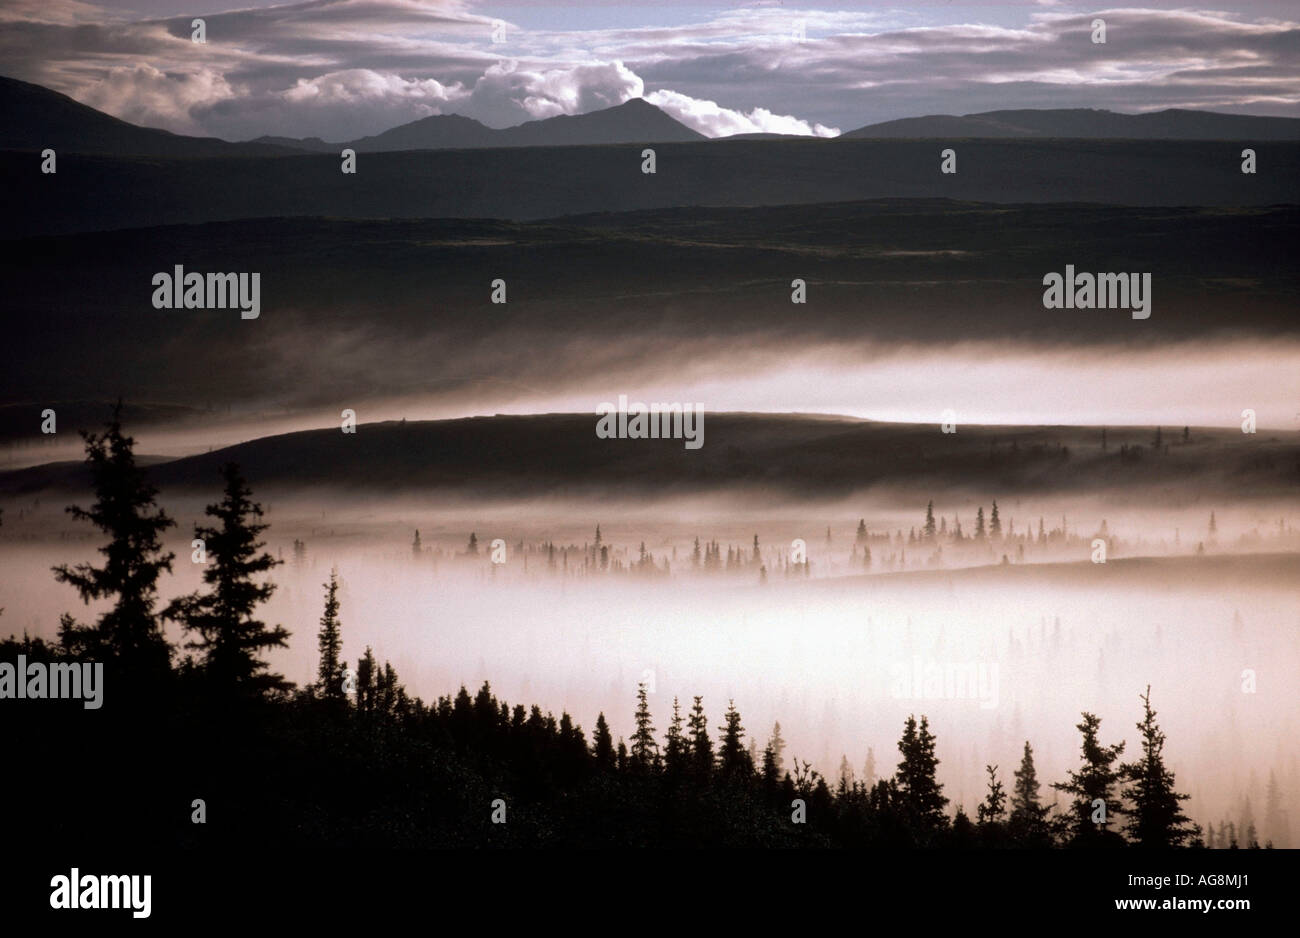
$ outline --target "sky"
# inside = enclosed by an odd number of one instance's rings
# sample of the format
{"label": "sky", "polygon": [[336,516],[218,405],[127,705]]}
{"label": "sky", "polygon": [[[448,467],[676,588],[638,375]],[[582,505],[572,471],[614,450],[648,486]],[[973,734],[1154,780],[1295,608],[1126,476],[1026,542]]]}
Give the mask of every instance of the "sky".
{"label": "sky", "polygon": [[[434,114],[462,113],[496,128],[563,114],[586,113],[641,96],[707,136],[760,131],[830,136],[878,121],[936,113],[969,113],[1004,108],[1093,107],[1132,112],[1178,107],[1300,117],[1300,7],[1275,0],[1240,0],[1217,11],[1153,0],[1138,8],[1090,6],[1060,0],[865,2],[846,4],[777,2],[668,4],[451,0],[311,0],[295,3],[242,0],[129,0],[124,4],[75,0],[7,0],[0,8],[0,74],[46,85],[115,116],[144,125],[235,140],[270,134],[347,140]],[[191,41],[193,17],[205,19],[206,44]],[[1093,20],[1106,21],[1106,43],[1093,42]]]}

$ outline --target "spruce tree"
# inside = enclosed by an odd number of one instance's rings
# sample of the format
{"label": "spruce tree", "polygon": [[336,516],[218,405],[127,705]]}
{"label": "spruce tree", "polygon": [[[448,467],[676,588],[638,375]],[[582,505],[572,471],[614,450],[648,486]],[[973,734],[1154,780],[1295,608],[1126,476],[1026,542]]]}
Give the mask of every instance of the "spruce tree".
{"label": "spruce tree", "polygon": [[333,570],[329,582],[323,585],[326,590],[325,605],[318,634],[319,659],[316,691],[323,699],[339,703],[346,702],[346,694],[343,687],[344,667],[341,662],[341,625],[339,619],[340,604],[337,595],[338,590],[337,571]]}
{"label": "spruce tree", "polygon": [[1038,783],[1031,744],[1026,740],[1021,765],[1014,775],[1014,783],[1010,801],[1009,830],[1012,837],[1019,845],[1029,847],[1043,847],[1051,845],[1047,818],[1050,808],[1040,804]]}
{"label": "spruce tree", "polygon": [[702,705],[702,697],[695,695],[691,713],[688,719],[688,726],[692,772],[701,780],[708,779],[712,771],[714,757],[712,744],[707,731],[707,721]]}
{"label": "spruce tree", "polygon": [[592,749],[592,754],[598,769],[607,770],[614,768],[615,762],[615,755],[612,740],[612,735],[602,711],[598,716],[595,728]]}
{"label": "spruce tree", "polygon": [[749,764],[748,754],[743,744],[744,731],[739,714],[735,707],[734,700],[729,702],[729,706],[724,716],[725,724],[718,728],[722,733],[718,750],[717,762],[720,773],[725,777],[733,778],[753,769]]}
{"label": "spruce tree", "polygon": [[925,526],[924,527],[924,537],[928,540],[932,540],[935,538],[937,529],[933,509],[933,502],[932,500],[927,503]]}
{"label": "spruce tree", "polygon": [[993,500],[990,518],[990,533],[992,537],[996,538],[1001,536],[1001,524],[998,506],[996,500]]}
{"label": "spruce tree", "polygon": [[683,732],[683,718],[681,714],[678,698],[674,696],[673,705],[673,712],[669,727],[667,731],[664,752],[665,769],[669,775],[678,776],[684,772],[688,762],[689,743]]}
{"label": "spruce tree", "polygon": [[992,825],[1001,823],[1006,812],[1006,794],[1000,781],[997,777],[997,766],[991,765],[986,765],[986,771],[988,778],[988,791],[985,799],[977,808],[977,815],[978,823],[982,826]]}
{"label": "spruce tree", "polygon": [[88,563],[54,566],[55,579],[72,585],[86,604],[93,600],[112,599],[112,605],[94,625],[79,625],[70,614],[62,616],[59,638],[66,653],[96,659],[111,659],[119,672],[136,681],[158,679],[168,672],[172,650],[163,633],[161,617],[155,610],[158,578],[163,571],[171,571],[174,554],[162,551],[161,534],[175,523],[156,504],[157,491],[134,461],[134,439],[121,432],[119,401],[103,434],[82,434],[97,501],[89,510],[71,505],[67,510],[74,518],[91,522],[108,536],[108,542],[98,550],[107,559],[101,568]]}
{"label": "spruce tree", "polygon": [[375,708],[377,696],[377,685],[376,662],[371,648],[367,645],[364,656],[358,660],[356,671],[356,688],[355,693],[357,710],[364,713],[372,712]]}
{"label": "spruce tree", "polygon": [[932,844],[937,835],[949,824],[943,808],[949,803],[936,776],[938,762],[935,752],[935,738],[929,731],[927,717],[922,716],[919,726],[913,715],[908,717],[898,748],[903,757],[897,768],[895,778],[901,802],[916,841],[923,846]]}
{"label": "spruce tree", "polygon": [[1150,703],[1150,685],[1140,698],[1144,705],[1144,719],[1136,724],[1141,736],[1142,756],[1133,762],[1122,766],[1121,771],[1129,783],[1124,792],[1131,803],[1126,832],[1131,840],[1143,847],[1167,848],[1187,845],[1201,833],[1182,812],[1181,803],[1191,796],[1175,791],[1174,775],[1164,765],[1162,752],[1165,738],[1155,721],[1156,714]]}
{"label": "spruce tree", "polygon": [[631,765],[634,771],[641,773],[650,773],[658,758],[658,745],[654,736],[654,727],[651,721],[646,686],[643,682],[638,684],[635,718],[636,729],[633,736],[631,750]]}
{"label": "spruce tree", "polygon": [[204,542],[208,557],[202,580],[210,587],[209,593],[195,593],[172,601],[164,615],[181,623],[187,633],[197,636],[185,645],[201,653],[204,673],[221,692],[258,696],[292,686],[281,675],[270,672],[262,655],[270,649],[287,647],[288,631],[280,624],[273,627],[254,617],[255,608],[269,599],[276,585],[255,580],[281,562],[262,550],[266,543],[258,539],[268,526],[259,520],[264,515],[261,505],[251,500],[251,491],[234,462],[225,464],[221,470],[225,485],[222,501],[206,506],[205,513],[219,521],[219,526],[195,525],[194,536]]}
{"label": "spruce tree", "polygon": [[775,721],[769,743],[769,747],[772,751],[775,768],[778,774],[784,771],[784,763],[783,754],[786,747],[786,743],[781,734],[781,727],[779,721]]}
{"label": "spruce tree", "polygon": [[[1053,783],[1053,788],[1072,796],[1073,800],[1065,819],[1062,834],[1073,846],[1121,846],[1124,838],[1112,828],[1115,819],[1123,814],[1117,787],[1122,777],[1117,761],[1124,748],[1123,742],[1103,747],[1097,740],[1100,718],[1084,711],[1081,723],[1075,727],[1082,733],[1081,751],[1083,764],[1078,771],[1069,773],[1069,781],[1062,783]],[[1105,820],[1093,821],[1094,815]]]}

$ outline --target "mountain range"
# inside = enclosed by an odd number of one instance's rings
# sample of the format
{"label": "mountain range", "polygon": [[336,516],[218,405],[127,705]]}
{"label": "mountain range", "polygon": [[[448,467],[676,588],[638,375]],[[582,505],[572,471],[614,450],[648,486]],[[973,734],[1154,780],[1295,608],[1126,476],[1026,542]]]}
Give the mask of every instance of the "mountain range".
{"label": "mountain range", "polygon": [[[124,122],[39,85],[0,76],[0,150],[39,150],[50,147],[60,151],[115,156],[166,157],[274,156],[308,152],[335,153],[346,147],[362,153],[436,149],[516,148],[641,143],[688,143],[710,140],[641,98],[581,115],[561,115],[496,130],[470,118],[454,114],[429,116],[371,136],[335,143],[316,137],[263,136],[245,143],[186,136]],[[1135,115],[1090,109],[1004,110],[959,116],[933,115],[875,123],[841,134],[842,139],[1055,138],[1082,139],[1300,141],[1300,119],[1228,114],[1177,109]],[[788,135],[758,133],[718,139],[781,141],[794,139]]]}

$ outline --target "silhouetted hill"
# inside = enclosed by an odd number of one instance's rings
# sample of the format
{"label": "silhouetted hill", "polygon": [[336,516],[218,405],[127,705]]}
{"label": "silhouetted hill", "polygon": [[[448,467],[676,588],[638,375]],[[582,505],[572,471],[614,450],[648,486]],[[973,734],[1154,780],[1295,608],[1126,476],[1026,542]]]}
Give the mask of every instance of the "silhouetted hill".
{"label": "silhouetted hill", "polygon": [[494,144],[514,147],[630,143],[679,143],[705,140],[705,136],[686,127],[653,105],[638,97],[617,106],[576,116],[562,115],[547,119],[528,122],[496,132],[499,142]]}
{"label": "silhouetted hill", "polygon": [[67,96],[35,84],[0,76],[0,149],[28,151],[52,148],[58,153],[60,175],[64,166],[64,154],[95,154],[115,156],[185,158],[202,157],[265,156],[294,152],[287,148],[257,143],[232,143],[214,138],[189,137],[162,130],[136,126],[79,103]]}
{"label": "silhouetted hill", "polygon": [[[9,237],[275,216],[330,216],[344,218],[503,218],[525,220],[580,214],[694,206],[759,206],[844,202],[884,198],[943,198],[1002,203],[1088,202],[1145,206],[1300,204],[1300,142],[1260,143],[1259,157],[1268,172],[1241,174],[1240,145],[1231,142],[1004,140],[968,141],[960,147],[958,175],[941,174],[939,147],[929,141],[781,139],[656,144],[657,174],[641,173],[641,144],[555,147],[511,147],[359,154],[356,175],[341,174],[338,153],[256,160],[222,159],[207,161],[200,175],[185,161],[71,155],[60,159],[58,186],[17,185],[0,188],[0,207]],[[0,172],[16,179],[31,170],[31,155],[0,152]]]}
{"label": "silhouetted hill", "polygon": [[298,140],[276,137],[259,137],[259,142],[283,144],[305,150],[336,152],[345,147],[364,153],[437,149],[472,149],[494,147],[539,147],[630,143],[691,142],[705,139],[702,135],[689,129],[654,106],[638,98],[620,105],[580,115],[564,115],[532,121],[504,129],[490,128],[475,120],[459,115],[435,115],[401,125],[378,134],[336,144],[325,143],[318,138]]}
{"label": "silhouetted hill", "polygon": [[1229,114],[1181,109],[1172,109],[1142,114],[1125,114],[1099,109],[1022,109],[992,111],[961,116],[933,115],[893,120],[866,126],[844,133],[841,139],[924,138],[1037,137],[1088,139],[1291,141],[1300,140],[1300,119]]}
{"label": "silhouetted hill", "polygon": [[[362,424],[350,435],[335,427],[273,436],[152,466],[151,477],[163,490],[213,488],[221,464],[234,459],[258,489],[290,492],[319,487],[378,493],[431,492],[483,497],[528,498],[552,495],[618,496],[761,491],[779,497],[810,499],[840,497],[875,486],[921,491],[1092,492],[1115,489],[1139,494],[1162,488],[1161,498],[1173,501],[1224,491],[1261,497],[1294,492],[1300,481],[1300,444],[1246,436],[1235,430],[1196,430],[1193,441],[1157,454],[1146,446],[1151,436],[1145,428],[1110,428],[1110,449],[1101,450],[1099,429],[1074,427],[962,427],[959,433],[943,434],[937,424],[891,424],[807,415],[705,414],[704,447],[688,451],[681,440],[598,439],[595,413],[469,418],[455,420]],[[64,463],[0,473],[0,493],[11,495],[83,487],[89,481],[84,466]],[[1120,456],[1123,440],[1136,455]]]}

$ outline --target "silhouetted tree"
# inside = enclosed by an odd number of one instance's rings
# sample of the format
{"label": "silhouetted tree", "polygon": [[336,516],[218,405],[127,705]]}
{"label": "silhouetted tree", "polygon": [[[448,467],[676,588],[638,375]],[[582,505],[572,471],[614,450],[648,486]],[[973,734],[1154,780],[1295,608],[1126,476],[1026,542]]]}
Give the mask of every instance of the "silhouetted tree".
{"label": "silhouetted tree", "polygon": [[155,612],[158,578],[163,571],[171,571],[174,554],[162,551],[161,533],[175,524],[155,503],[157,491],[134,461],[134,439],[121,432],[119,401],[103,434],[82,433],[97,501],[88,511],[74,505],[66,509],[74,518],[91,522],[108,536],[108,542],[98,550],[107,559],[101,568],[88,563],[54,566],[55,579],[72,585],[87,605],[91,600],[112,599],[112,605],[94,625],[79,625],[70,614],[62,616],[59,637],[67,653],[91,658],[112,658],[119,669],[137,680],[161,677],[169,669],[172,650],[165,637],[160,615]]}
{"label": "silhouetted tree", "polygon": [[633,736],[631,751],[631,765],[634,771],[645,773],[652,770],[658,758],[658,745],[655,739],[648,703],[646,686],[643,682],[638,684],[637,705],[635,716],[636,729]]}
{"label": "silhouetted tree", "polygon": [[752,771],[746,751],[743,744],[744,731],[739,713],[736,709],[733,701],[729,701],[729,706],[724,716],[725,724],[719,728],[722,734],[718,750],[718,769],[724,777],[733,778]]}
{"label": "silhouetted tree", "polygon": [[367,645],[364,656],[358,660],[356,671],[356,688],[355,695],[358,712],[369,713],[375,709],[377,693],[376,670],[376,662],[371,648]]}
{"label": "silhouetted tree", "polygon": [[712,744],[707,731],[707,721],[702,705],[702,697],[695,696],[691,713],[688,719],[688,730],[690,738],[692,772],[701,780],[708,779],[712,771],[714,757]]}
{"label": "silhouetted tree", "polygon": [[1156,714],[1150,704],[1150,686],[1140,698],[1144,705],[1144,718],[1137,725],[1141,735],[1142,754],[1139,760],[1121,766],[1121,773],[1129,783],[1123,792],[1132,804],[1126,831],[1131,840],[1143,847],[1163,848],[1184,846],[1199,835],[1199,831],[1182,812],[1181,803],[1191,796],[1175,791],[1174,774],[1164,765],[1162,752],[1165,738],[1155,721]]}
{"label": "silhouetted tree", "polygon": [[325,606],[318,633],[319,662],[316,689],[318,694],[324,699],[338,703],[346,702],[346,694],[343,688],[344,670],[341,660],[341,625],[339,619],[340,604],[337,595],[338,588],[337,571],[331,571],[330,580],[324,586],[326,590]]}
{"label": "silhouetted tree", "polygon": [[908,717],[898,748],[903,757],[897,768],[895,780],[907,821],[918,843],[923,846],[932,844],[935,838],[948,824],[944,809],[948,802],[936,777],[936,770],[939,763],[935,753],[935,738],[929,731],[927,717],[922,716],[919,726],[913,715]]}
{"label": "silhouetted tree", "polygon": [[1006,794],[1000,781],[997,777],[997,766],[986,765],[986,771],[988,778],[988,789],[985,800],[978,806],[977,811],[978,822],[982,825],[1000,824],[1006,812]]}
{"label": "silhouetted tree", "polygon": [[675,777],[682,775],[688,765],[689,755],[689,743],[683,732],[683,718],[681,714],[678,698],[674,696],[673,705],[673,712],[667,732],[664,753],[664,760],[665,768],[668,774]]}
{"label": "silhouetted tree", "polygon": [[1102,747],[1097,738],[1101,719],[1084,711],[1081,723],[1075,727],[1082,733],[1081,751],[1083,763],[1078,772],[1070,772],[1068,782],[1052,784],[1054,788],[1074,797],[1068,815],[1064,818],[1063,835],[1073,846],[1113,846],[1122,844],[1123,838],[1111,828],[1114,819],[1123,814],[1117,787],[1121,777],[1117,761],[1124,748],[1124,742]]}
{"label": "silhouetted tree", "polygon": [[1018,845],[1029,847],[1044,847],[1050,845],[1050,831],[1047,819],[1050,808],[1040,804],[1038,783],[1031,744],[1025,741],[1021,765],[1014,775],[1014,783],[1010,801],[1010,813],[1008,821],[1009,833]]}
{"label": "silhouetted tree", "polygon": [[592,754],[598,768],[606,770],[613,769],[615,765],[615,755],[612,742],[612,736],[602,711],[598,716],[593,737]]}
{"label": "silhouetted tree", "polygon": [[292,686],[281,675],[270,672],[262,654],[269,649],[287,647],[290,633],[282,625],[272,627],[252,616],[257,606],[268,600],[275,590],[275,584],[255,582],[255,578],[279,564],[258,538],[268,526],[258,520],[264,515],[261,505],[251,500],[251,492],[235,463],[226,463],[220,470],[225,483],[223,500],[207,506],[204,513],[218,520],[219,526],[195,525],[194,536],[204,542],[208,557],[202,580],[212,588],[208,593],[195,593],[172,601],[163,614],[180,622],[186,631],[199,636],[185,645],[203,654],[202,668],[208,677],[223,693],[237,691],[253,697]]}
{"label": "silhouetted tree", "polygon": [[774,763],[776,770],[779,774],[784,771],[784,759],[783,755],[786,747],[786,743],[781,734],[781,727],[779,721],[775,721],[768,746],[772,750]]}

